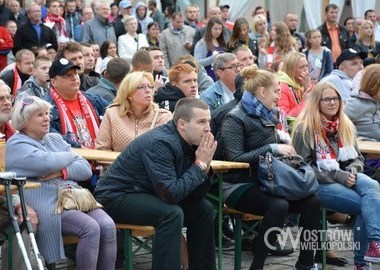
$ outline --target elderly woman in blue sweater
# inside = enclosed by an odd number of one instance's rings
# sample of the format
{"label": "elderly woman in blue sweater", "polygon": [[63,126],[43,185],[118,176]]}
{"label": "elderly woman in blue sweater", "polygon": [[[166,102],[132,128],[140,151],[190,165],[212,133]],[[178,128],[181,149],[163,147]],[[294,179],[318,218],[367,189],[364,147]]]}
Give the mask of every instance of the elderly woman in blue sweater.
{"label": "elderly woman in blue sweater", "polygon": [[58,214],[55,207],[58,199],[58,185],[63,184],[77,185],[77,181],[83,181],[91,177],[91,168],[87,161],[73,152],[70,145],[65,142],[60,134],[49,133],[50,113],[51,104],[36,97],[26,97],[16,103],[12,118],[12,124],[19,133],[15,134],[6,143],[6,170],[17,172],[17,175],[27,177],[41,184],[39,189],[25,191],[26,200],[29,205],[35,209],[39,216],[39,225],[36,239],[41,253],[48,264],[55,263],[65,259],[62,235],[75,235],[80,239],[76,251],[76,269],[92,270],[97,269],[114,269],[116,257],[116,231],[114,222],[100,207],[86,212],[65,209]]}

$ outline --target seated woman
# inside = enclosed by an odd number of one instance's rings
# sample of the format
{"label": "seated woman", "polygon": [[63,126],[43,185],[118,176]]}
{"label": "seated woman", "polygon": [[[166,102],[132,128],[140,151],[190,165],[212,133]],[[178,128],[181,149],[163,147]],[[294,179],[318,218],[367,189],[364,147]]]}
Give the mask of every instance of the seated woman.
{"label": "seated woman", "polygon": [[320,184],[317,194],[322,207],[344,213],[357,215],[354,234],[354,242],[361,244],[354,252],[355,269],[366,270],[372,269],[368,262],[380,262],[380,187],[378,182],[361,173],[363,169],[363,157],[358,150],[356,142],[356,133],[354,125],[344,113],[344,104],[338,90],[332,85],[325,83],[319,83],[310,94],[309,98],[303,110],[295,122],[292,141],[297,153],[303,157],[306,162],[310,163]]}
{"label": "seated woman", "polygon": [[114,222],[100,207],[87,212],[83,212],[76,210],[64,210],[59,214],[55,210],[58,198],[58,184],[75,184],[79,181],[87,180],[91,175],[91,167],[87,161],[73,152],[70,146],[65,142],[60,134],[49,133],[50,123],[50,112],[51,104],[34,96],[25,98],[16,103],[12,119],[12,126],[20,132],[14,135],[6,142],[6,170],[17,172],[17,176],[31,178],[41,184],[40,188],[25,191],[26,202],[38,212],[39,222],[38,231],[36,238],[39,249],[48,264],[59,262],[65,259],[62,235],[74,235],[78,237],[79,241],[76,251],[76,269],[114,269],[116,256],[116,231]]}
{"label": "seated woman", "polygon": [[282,69],[278,73],[278,77],[280,82],[281,92],[281,97],[278,104],[281,109],[285,111],[288,116],[296,117],[301,110],[313,86],[310,80],[310,76],[308,68],[308,63],[305,55],[301,53],[297,52],[290,52],[283,60],[283,65]]}
{"label": "seated woman", "polygon": [[367,55],[366,58],[375,58],[380,52],[380,42],[375,40],[375,28],[373,23],[369,20],[364,20],[360,26],[357,41],[354,45],[354,49],[360,52],[364,51]]}
{"label": "seated woman", "polygon": [[106,111],[100,126],[95,142],[96,148],[103,150],[122,151],[133,139],[151,129],[168,121],[173,117],[169,110],[159,109],[157,105],[153,102],[153,77],[151,73],[145,72],[134,72],[127,75],[120,84],[115,101]]}
{"label": "seated woman", "polygon": [[[271,152],[275,155],[294,155],[296,152],[290,144],[290,135],[283,129],[279,128],[285,124],[280,121],[284,117],[278,117],[276,106],[280,96],[280,89],[278,80],[274,74],[265,70],[259,70],[254,66],[243,68],[241,75],[245,78],[244,87],[245,91],[239,104],[230,112],[226,115],[222,128],[222,137],[225,147],[224,151],[228,160],[233,161],[250,163],[250,171],[235,172],[231,177],[225,177],[223,185],[223,195],[226,205],[231,208],[256,215],[264,216],[253,250],[254,257],[250,269],[263,269],[264,263],[269,251],[268,242],[273,246],[276,240],[276,234],[273,230],[269,232],[273,227],[282,227],[288,212],[300,213],[300,219],[299,226],[310,231],[319,229],[319,213],[320,209],[319,202],[316,196],[312,195],[296,201],[289,201],[262,191],[258,182],[257,168],[259,163],[259,157],[267,152]],[[299,270],[319,269],[314,262],[314,250],[306,249],[301,249],[295,268]],[[301,243],[305,241],[304,234],[301,234]]]}

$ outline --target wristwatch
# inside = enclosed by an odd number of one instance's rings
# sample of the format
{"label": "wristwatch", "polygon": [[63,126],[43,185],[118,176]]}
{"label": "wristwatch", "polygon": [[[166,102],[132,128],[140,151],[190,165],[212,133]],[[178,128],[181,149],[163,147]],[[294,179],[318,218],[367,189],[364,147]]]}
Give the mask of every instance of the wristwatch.
{"label": "wristwatch", "polygon": [[206,163],[200,160],[195,160],[195,164],[199,166],[203,172],[204,171],[207,170],[208,166]]}

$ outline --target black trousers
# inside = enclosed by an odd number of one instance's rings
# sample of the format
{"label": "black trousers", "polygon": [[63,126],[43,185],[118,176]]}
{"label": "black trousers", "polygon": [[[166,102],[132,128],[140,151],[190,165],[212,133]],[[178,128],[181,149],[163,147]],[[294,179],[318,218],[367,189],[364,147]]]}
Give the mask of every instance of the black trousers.
{"label": "black trousers", "polygon": [[[262,269],[264,266],[265,260],[268,254],[268,248],[265,243],[265,233],[270,229],[274,227],[282,228],[285,220],[288,213],[300,213],[300,218],[299,227],[303,227],[304,230],[318,230],[320,227],[320,204],[318,198],[314,195],[295,201],[289,201],[283,198],[276,197],[270,194],[263,192],[257,184],[244,193],[239,200],[236,207],[236,210],[263,216],[263,219],[260,226],[258,236],[255,242],[255,246],[253,251],[254,257],[250,269]],[[309,249],[305,250],[301,248],[298,260],[302,265],[308,266],[314,264],[314,249]],[[274,244],[277,238],[277,231],[273,231],[266,236],[269,243]],[[301,234],[300,242],[304,242],[303,234]]]}
{"label": "black trousers", "polygon": [[113,218],[116,223],[126,223],[140,225],[147,225],[154,226],[156,230],[153,243],[153,253],[152,270],[161,270],[166,269],[181,270],[181,235],[183,227],[187,227],[187,241],[189,260],[189,268],[196,270],[216,270],[215,255],[213,213],[213,207],[206,199],[194,200],[185,200],[178,204],[170,204],[163,201],[156,196],[143,193],[131,193],[122,196],[104,205],[108,214]]}

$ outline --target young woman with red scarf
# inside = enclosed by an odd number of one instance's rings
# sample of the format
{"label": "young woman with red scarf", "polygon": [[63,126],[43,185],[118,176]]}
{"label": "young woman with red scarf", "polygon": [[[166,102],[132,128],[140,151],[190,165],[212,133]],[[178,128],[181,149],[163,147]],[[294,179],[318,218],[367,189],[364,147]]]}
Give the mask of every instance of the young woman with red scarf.
{"label": "young woman with red scarf", "polygon": [[354,243],[361,244],[354,251],[355,270],[372,270],[370,262],[380,263],[380,211],[380,187],[378,182],[361,173],[363,169],[363,157],[358,150],[356,140],[356,131],[354,125],[344,113],[344,104],[341,96],[334,86],[324,83],[319,83],[310,94],[305,107],[297,119],[293,131],[292,141],[297,153],[303,157],[305,161],[310,163],[314,169],[316,177],[320,185],[317,194],[322,207],[343,213],[357,215],[354,234]]}

